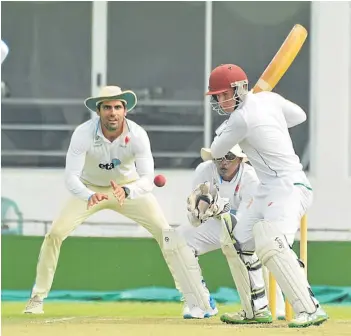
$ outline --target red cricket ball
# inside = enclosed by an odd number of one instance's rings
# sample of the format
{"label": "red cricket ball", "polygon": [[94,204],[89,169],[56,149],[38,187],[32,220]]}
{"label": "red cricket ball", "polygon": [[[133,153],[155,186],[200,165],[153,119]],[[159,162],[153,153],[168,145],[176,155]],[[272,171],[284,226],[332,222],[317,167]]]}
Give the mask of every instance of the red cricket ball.
{"label": "red cricket ball", "polygon": [[154,179],[154,184],[158,187],[162,187],[164,186],[166,182],[166,178],[162,175],[157,175]]}

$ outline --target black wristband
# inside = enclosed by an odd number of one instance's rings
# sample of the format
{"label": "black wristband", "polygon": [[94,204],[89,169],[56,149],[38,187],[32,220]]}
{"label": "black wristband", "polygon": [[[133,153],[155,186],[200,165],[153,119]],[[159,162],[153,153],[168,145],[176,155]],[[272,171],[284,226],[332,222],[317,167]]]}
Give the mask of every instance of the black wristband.
{"label": "black wristband", "polygon": [[126,187],[122,187],[123,191],[124,189],[125,194],[125,198],[128,198],[130,194],[130,189]]}

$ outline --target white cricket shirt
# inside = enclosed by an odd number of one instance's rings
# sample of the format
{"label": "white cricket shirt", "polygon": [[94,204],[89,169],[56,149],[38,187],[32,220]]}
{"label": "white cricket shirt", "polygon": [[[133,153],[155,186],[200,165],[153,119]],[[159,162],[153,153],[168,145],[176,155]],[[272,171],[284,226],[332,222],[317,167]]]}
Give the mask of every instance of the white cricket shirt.
{"label": "white cricket shirt", "polygon": [[239,143],[255,170],[260,181],[265,183],[281,177],[295,177],[298,179],[305,177],[299,158],[295,153],[290,135],[288,129],[305,121],[307,116],[304,111],[297,105],[272,92],[261,92],[256,94],[250,93],[246,96],[243,105],[237,110],[231,114],[224,127],[222,127],[211,145],[211,152],[214,158],[218,158],[222,157],[235,145]]}
{"label": "white cricket shirt", "polygon": [[245,163],[241,163],[238,171],[231,181],[224,181],[219,174],[215,164],[213,161],[207,161],[198,165],[195,171],[195,175],[193,181],[193,189],[195,189],[198,185],[207,181],[212,185],[217,185],[219,189],[219,193],[220,197],[229,199],[230,202],[231,210],[235,210],[237,217],[248,207],[249,203],[253,197],[258,186],[259,181],[253,167]]}
{"label": "white cricket shirt", "polygon": [[66,185],[69,191],[74,195],[86,201],[95,192],[89,189],[89,185],[100,186],[109,186],[112,179],[119,185],[127,186],[130,190],[129,198],[135,198],[153,190],[154,166],[154,160],[151,151],[149,138],[145,130],[140,126],[134,122],[126,119],[126,126],[122,134],[112,142],[105,138],[101,129],[100,118],[95,115],[92,119],[78,126],[73,133],[66,158],[65,179]]}

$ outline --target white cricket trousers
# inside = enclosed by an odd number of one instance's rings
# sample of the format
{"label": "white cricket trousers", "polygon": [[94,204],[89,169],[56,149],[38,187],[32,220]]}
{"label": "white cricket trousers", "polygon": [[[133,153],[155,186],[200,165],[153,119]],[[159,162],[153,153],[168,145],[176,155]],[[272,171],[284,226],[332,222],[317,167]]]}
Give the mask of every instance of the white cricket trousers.
{"label": "white cricket trousers", "polygon": [[74,197],[70,198],[67,203],[63,208],[57,219],[53,221],[52,225],[43,242],[38,260],[35,284],[32,291],[32,297],[37,295],[43,298],[47,297],[52,285],[59,257],[60,250],[62,242],[82,223],[89,217],[100,210],[107,209],[113,210],[123,215],[141,225],[150,232],[160,245],[162,238],[162,230],[170,228],[158,203],[153,194],[149,193],[141,197],[134,199],[126,199],[121,207],[113,195],[111,187],[98,187],[88,186],[93,191],[107,194],[109,198],[92,207],[87,210],[87,202]]}
{"label": "white cricket trousers", "polygon": [[[178,228],[179,232],[185,239],[187,243],[193,250],[198,256],[202,255],[215,250],[221,249],[221,235],[223,234],[223,230],[221,221],[211,218],[204,223],[197,227],[194,227],[189,224],[183,225]],[[283,295],[281,289],[277,284],[276,289],[276,298],[277,296],[276,305],[276,312],[277,316],[285,316],[285,304]],[[265,281],[266,293],[268,296],[268,282],[266,282],[266,277],[263,272],[264,279]],[[263,267],[262,270],[264,272],[266,271]],[[255,283],[254,285],[256,288],[257,286]],[[212,266],[215,268],[215,265]]]}
{"label": "white cricket trousers", "polygon": [[286,238],[290,246],[293,244],[296,233],[300,227],[301,219],[311,205],[313,200],[313,193],[306,178],[301,178],[301,182],[294,182],[289,179],[280,179],[270,185],[265,185],[261,184],[258,188],[252,203],[247,210],[244,215],[234,228],[234,235],[237,241],[248,250],[255,250],[255,243],[253,235],[253,228],[256,223],[262,220],[269,222],[276,223],[280,231]]}

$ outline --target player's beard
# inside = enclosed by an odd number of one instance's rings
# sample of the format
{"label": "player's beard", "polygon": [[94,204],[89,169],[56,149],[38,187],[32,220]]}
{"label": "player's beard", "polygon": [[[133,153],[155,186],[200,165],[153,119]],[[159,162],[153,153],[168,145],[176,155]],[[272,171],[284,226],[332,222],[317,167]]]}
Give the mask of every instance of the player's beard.
{"label": "player's beard", "polygon": [[117,125],[113,125],[108,122],[108,123],[105,124],[105,129],[106,127],[107,131],[111,131],[110,132],[114,131],[118,129],[118,123]]}
{"label": "player's beard", "polygon": [[[106,130],[110,132],[112,132],[118,130],[118,128],[119,128],[121,124],[121,120],[116,120],[113,122],[109,122],[111,121],[106,120],[104,124]],[[123,124],[123,119],[122,122]]]}
{"label": "player's beard", "polygon": [[222,167],[224,168],[219,168],[220,172],[220,174],[223,178],[227,178],[228,170],[228,168],[226,168]]}
{"label": "player's beard", "polygon": [[237,173],[239,169],[239,164],[236,165],[234,170],[232,170],[232,164],[228,164],[226,165],[225,165],[218,167],[220,175],[224,180],[229,181],[227,180],[232,180]]}

